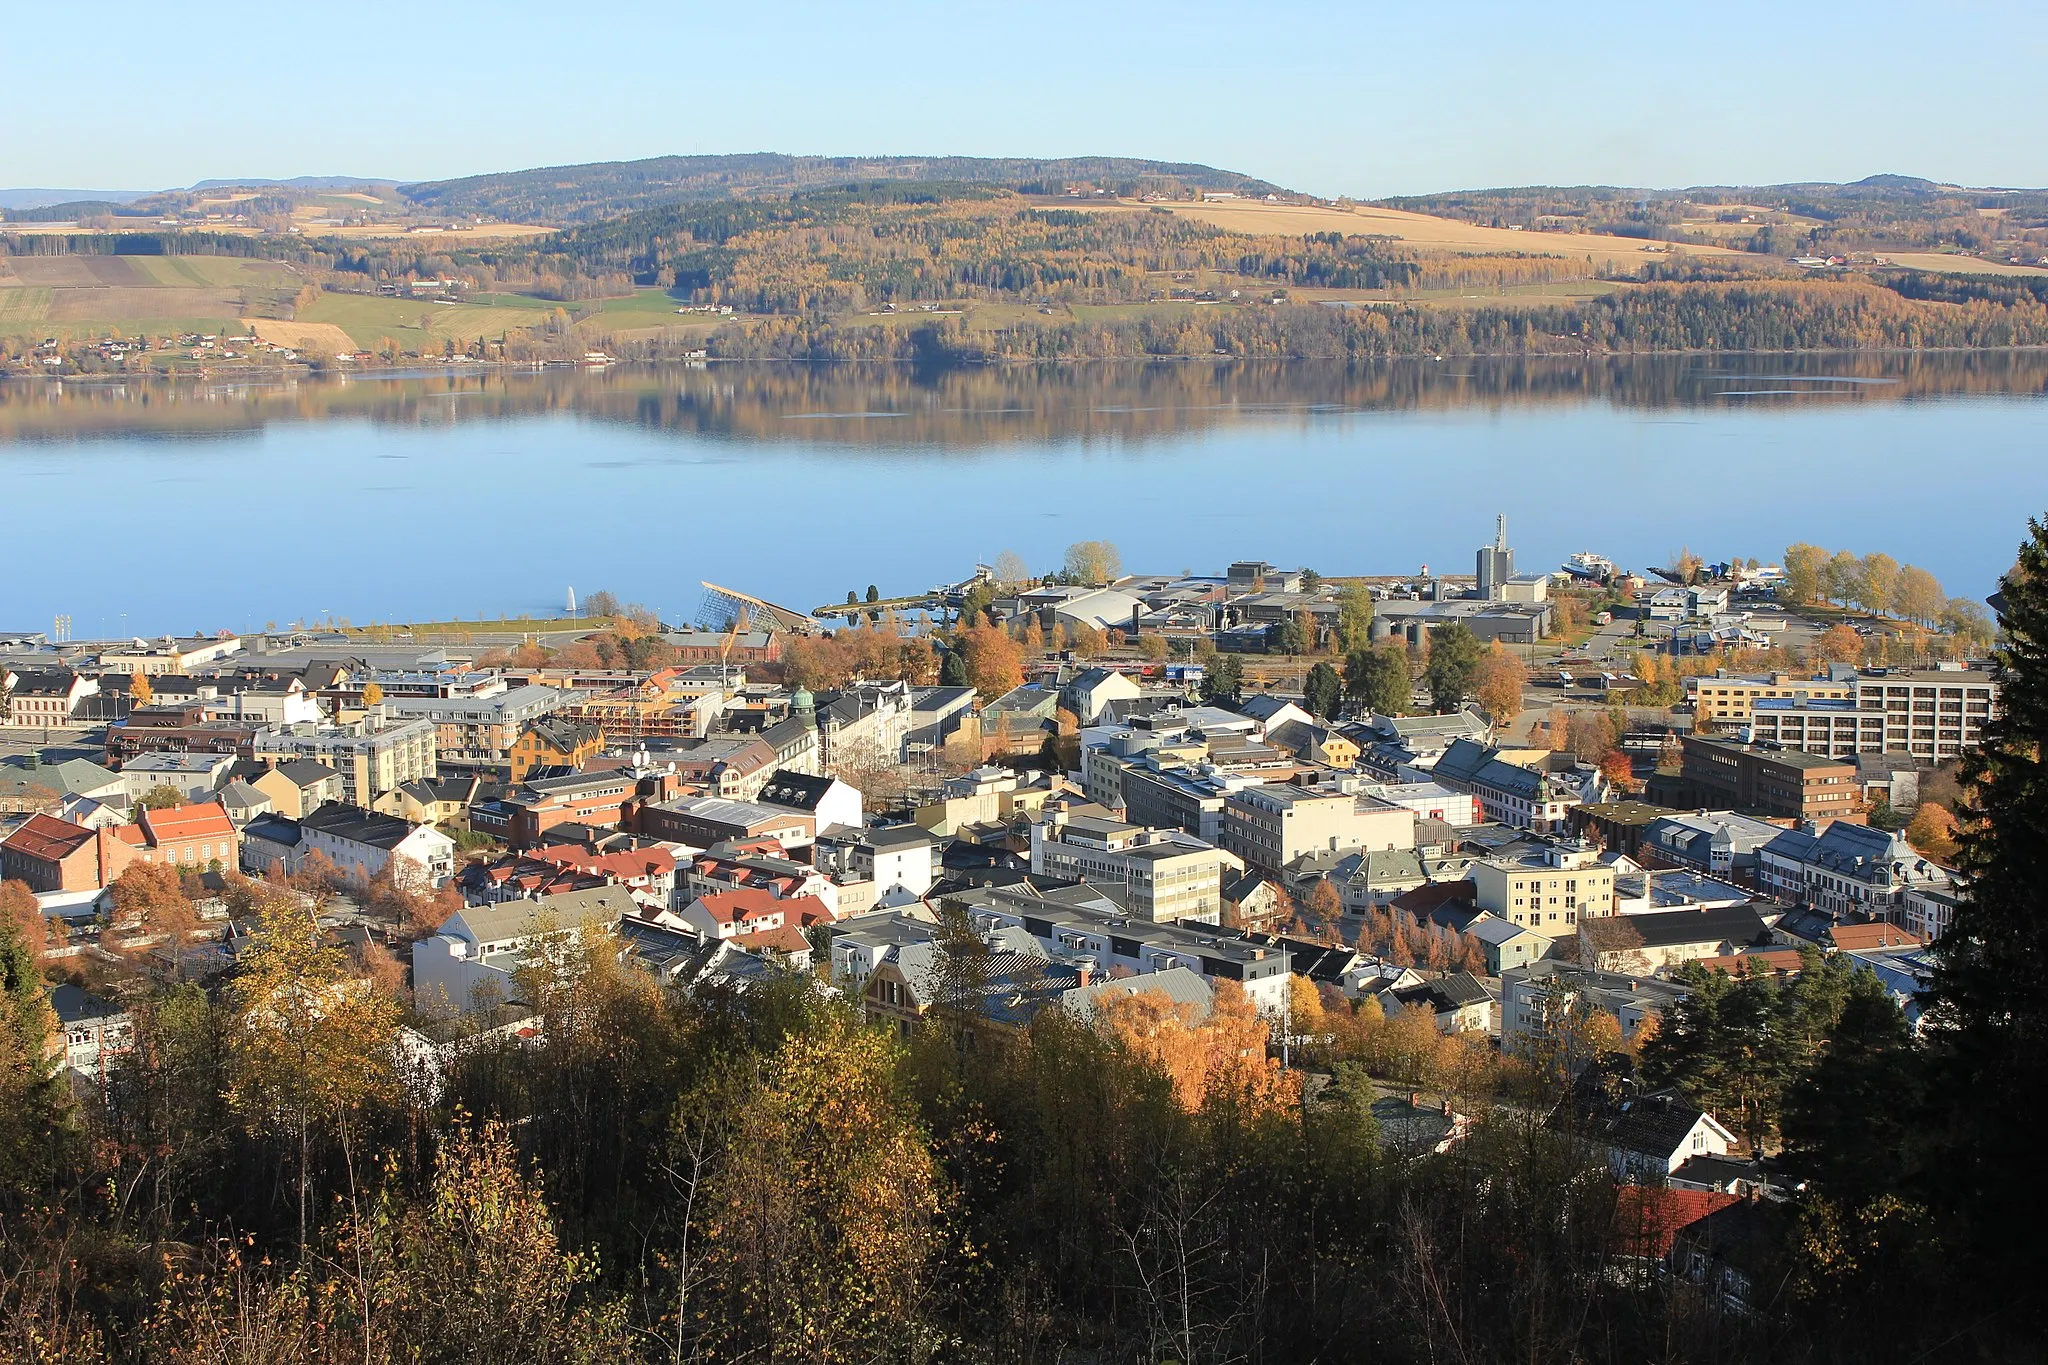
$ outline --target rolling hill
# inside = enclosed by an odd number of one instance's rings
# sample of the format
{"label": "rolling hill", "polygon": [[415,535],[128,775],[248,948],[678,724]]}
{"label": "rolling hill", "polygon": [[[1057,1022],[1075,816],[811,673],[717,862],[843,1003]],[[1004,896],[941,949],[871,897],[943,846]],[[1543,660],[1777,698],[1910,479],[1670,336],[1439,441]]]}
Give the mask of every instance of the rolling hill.
{"label": "rolling hill", "polygon": [[951,182],[1058,193],[1075,184],[1103,188],[1133,197],[1153,190],[1198,189],[1261,195],[1280,191],[1278,186],[1239,173],[1198,164],[1111,157],[1047,159],[934,156],[826,157],[758,153],[733,155],[678,156],[524,170],[399,186],[409,202],[432,211],[513,221],[565,224],[595,221],[640,209],[729,198],[783,195],[807,189],[875,181]]}

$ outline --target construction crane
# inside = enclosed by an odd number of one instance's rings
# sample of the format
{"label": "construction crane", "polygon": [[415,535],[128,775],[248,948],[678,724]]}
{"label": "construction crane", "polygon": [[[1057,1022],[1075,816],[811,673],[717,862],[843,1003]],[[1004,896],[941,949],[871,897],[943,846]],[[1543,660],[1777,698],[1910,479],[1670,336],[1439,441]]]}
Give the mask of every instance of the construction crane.
{"label": "construction crane", "polygon": [[720,660],[722,680],[729,690],[731,684],[729,659],[740,638],[749,628],[749,610],[745,605],[741,605],[735,614],[731,625],[720,647]]}

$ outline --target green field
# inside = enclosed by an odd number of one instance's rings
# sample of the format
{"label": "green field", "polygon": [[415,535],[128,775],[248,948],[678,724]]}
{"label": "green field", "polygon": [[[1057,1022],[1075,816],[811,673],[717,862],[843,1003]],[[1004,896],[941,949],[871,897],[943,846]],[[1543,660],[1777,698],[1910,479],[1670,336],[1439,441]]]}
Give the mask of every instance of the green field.
{"label": "green field", "polygon": [[387,336],[406,349],[416,349],[424,340],[436,346],[451,340],[462,343],[482,337],[494,339],[508,332],[542,325],[559,310],[573,315],[590,314],[579,321],[577,331],[586,335],[603,332],[675,327],[709,331],[709,324],[701,320],[691,324],[674,312],[676,304],[660,289],[645,289],[627,297],[561,303],[519,294],[497,293],[479,294],[459,303],[325,292],[297,321],[338,324],[360,347],[374,348]]}

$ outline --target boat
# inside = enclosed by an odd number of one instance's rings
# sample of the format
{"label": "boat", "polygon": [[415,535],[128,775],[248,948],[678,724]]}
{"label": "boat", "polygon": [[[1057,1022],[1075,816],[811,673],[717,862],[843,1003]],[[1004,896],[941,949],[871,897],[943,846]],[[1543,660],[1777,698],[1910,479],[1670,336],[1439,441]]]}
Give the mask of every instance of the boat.
{"label": "boat", "polygon": [[1606,582],[1616,574],[1616,567],[1612,561],[1591,551],[1582,551],[1569,556],[1562,567],[1565,572],[1577,578]]}

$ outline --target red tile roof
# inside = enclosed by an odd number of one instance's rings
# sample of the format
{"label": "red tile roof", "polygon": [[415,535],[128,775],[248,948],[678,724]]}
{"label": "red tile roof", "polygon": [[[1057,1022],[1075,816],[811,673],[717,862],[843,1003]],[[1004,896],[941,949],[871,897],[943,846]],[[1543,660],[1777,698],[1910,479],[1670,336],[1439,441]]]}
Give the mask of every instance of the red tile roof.
{"label": "red tile roof", "polygon": [[1618,1190],[1615,1223],[1618,1243],[1624,1254],[1659,1260],[1669,1251],[1679,1230],[1720,1209],[1741,1201],[1739,1196],[1726,1192],[1629,1185]]}
{"label": "red tile roof", "polygon": [[18,855],[57,863],[95,840],[94,831],[59,818],[39,813],[31,816],[0,844]]}
{"label": "red tile roof", "polygon": [[1836,924],[1830,932],[1830,939],[1836,948],[1847,951],[1923,945],[1926,941],[1923,936],[1902,927],[1882,922],[1863,924]]}
{"label": "red tile roof", "polygon": [[234,838],[234,827],[219,802],[208,802],[172,808],[143,811],[140,823],[152,846],[193,838]]}

